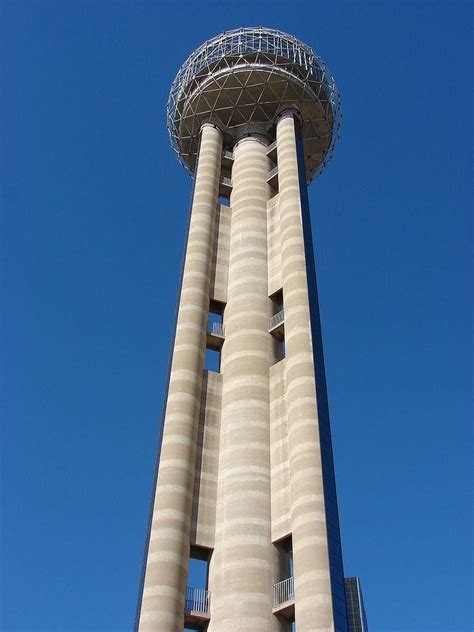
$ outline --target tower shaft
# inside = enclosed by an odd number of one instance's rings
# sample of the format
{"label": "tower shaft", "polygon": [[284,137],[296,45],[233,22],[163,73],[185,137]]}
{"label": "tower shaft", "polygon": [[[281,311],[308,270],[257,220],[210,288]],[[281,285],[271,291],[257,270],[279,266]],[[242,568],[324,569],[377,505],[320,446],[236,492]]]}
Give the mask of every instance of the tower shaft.
{"label": "tower shaft", "polygon": [[213,249],[212,235],[214,230],[222,148],[222,134],[211,125],[206,125],[202,128],[199,161],[195,183],[173,349],[168,391],[163,422],[161,449],[151,521],[140,618],[140,630],[183,630],[187,570],[189,554],[194,475],[202,385]]}
{"label": "tower shaft", "polygon": [[[163,433],[138,626],[142,631],[181,632],[185,625],[212,632],[287,632],[293,622],[303,632],[347,632],[342,564],[325,383],[304,164],[298,116],[289,109],[278,117],[275,144],[255,132],[235,142],[232,156],[223,150],[223,134],[209,123],[202,127],[163,429]],[[204,586],[193,586],[187,567],[191,558],[208,563],[208,583]],[[205,356],[209,349],[220,355],[219,366],[205,367]],[[218,198],[227,192],[231,175],[230,205],[221,205]]]}
{"label": "tower shaft", "polygon": [[[277,137],[282,286],[285,305],[285,325],[286,357],[284,371],[284,378],[286,389],[286,406],[291,525],[295,574],[296,615],[301,630],[332,630],[333,618],[322,465],[321,458],[314,355],[312,340],[305,239],[303,224],[302,194],[297,151],[297,119],[290,113],[281,118],[277,126]],[[318,622],[316,627],[314,612],[318,613]]]}
{"label": "tower shaft", "polygon": [[272,363],[271,338],[268,333],[270,315],[268,293],[267,236],[267,202],[269,197],[267,144],[254,136],[241,139],[234,148],[234,162],[232,170],[231,219],[227,301],[225,311],[225,341],[222,354],[222,368],[223,386],[216,531],[215,563],[211,563],[212,616],[209,631],[240,629],[270,631],[272,579],[270,459],[269,370]]}

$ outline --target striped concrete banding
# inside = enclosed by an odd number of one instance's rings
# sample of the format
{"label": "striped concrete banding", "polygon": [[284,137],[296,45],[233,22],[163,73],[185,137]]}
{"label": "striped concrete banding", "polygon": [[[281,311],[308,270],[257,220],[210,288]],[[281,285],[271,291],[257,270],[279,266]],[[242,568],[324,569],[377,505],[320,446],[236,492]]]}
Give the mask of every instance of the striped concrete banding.
{"label": "striped concrete banding", "polygon": [[295,586],[295,607],[298,629],[308,632],[332,632],[334,628],[328,551],[326,534],[321,457],[319,446],[318,422],[308,294],[308,288],[301,209],[301,196],[298,173],[295,122],[292,114],[281,118],[277,125],[277,138],[282,275],[285,312],[286,361],[285,366],[291,509]]}
{"label": "striped concrete banding", "polygon": [[212,594],[209,632],[251,630],[272,631],[272,569],[269,426],[269,374],[271,342],[268,332],[269,311],[267,249],[267,213],[269,160],[266,155],[266,146],[254,138],[245,138],[235,146],[232,176],[230,252],[228,279],[228,300],[225,313],[226,338],[222,360],[223,385],[221,433],[216,531],[216,546],[211,566],[209,582]]}
{"label": "striped concrete banding", "polygon": [[184,625],[184,601],[188,561],[197,436],[210,287],[210,277],[213,249],[212,238],[215,222],[222,149],[222,134],[213,126],[207,125],[202,128],[200,153],[195,185],[182,283],[168,397],[164,422],[163,438],[145,577],[139,630],[158,630],[162,632],[182,632]]}

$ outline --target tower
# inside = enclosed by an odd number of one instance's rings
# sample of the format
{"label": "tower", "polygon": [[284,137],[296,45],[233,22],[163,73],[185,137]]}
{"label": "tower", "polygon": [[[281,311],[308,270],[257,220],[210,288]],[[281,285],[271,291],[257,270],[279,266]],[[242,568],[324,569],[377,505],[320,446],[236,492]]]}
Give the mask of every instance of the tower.
{"label": "tower", "polygon": [[[180,161],[195,178],[163,422],[161,446],[137,619],[139,631],[181,632],[184,627],[220,632],[292,630],[292,621],[301,632],[347,632],[348,628],[334,471],[307,186],[330,159],[340,125],[340,100],[333,78],[322,60],[306,45],[284,32],[262,28],[245,28],[220,34],[195,50],[181,67],[172,86],[167,108],[168,131]],[[206,586],[197,587],[186,584],[190,559],[200,559],[206,566]]]}

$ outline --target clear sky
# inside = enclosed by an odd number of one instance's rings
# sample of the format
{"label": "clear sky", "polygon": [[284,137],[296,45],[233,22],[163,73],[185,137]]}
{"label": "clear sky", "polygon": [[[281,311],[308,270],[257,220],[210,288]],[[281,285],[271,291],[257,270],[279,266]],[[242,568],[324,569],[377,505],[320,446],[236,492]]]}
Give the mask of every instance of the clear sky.
{"label": "clear sky", "polygon": [[2,338],[2,631],[117,632],[131,630],[137,597],[191,185],[170,149],[165,127],[165,105],[169,87],[181,63],[193,49],[222,30],[259,24],[288,31],[314,47],[332,69],[343,97],[343,132],[332,163],[310,189],[346,575],[360,575],[372,632],[465,632],[472,629],[470,614],[471,525],[470,466],[470,286],[472,98],[472,2],[360,2],[268,1],[210,2],[3,0],[0,5],[0,57]]}

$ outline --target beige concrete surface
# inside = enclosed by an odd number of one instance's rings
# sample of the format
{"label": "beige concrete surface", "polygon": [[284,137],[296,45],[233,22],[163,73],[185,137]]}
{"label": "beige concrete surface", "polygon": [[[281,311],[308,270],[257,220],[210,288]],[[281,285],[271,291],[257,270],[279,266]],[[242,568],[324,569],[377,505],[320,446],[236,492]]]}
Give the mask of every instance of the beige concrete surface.
{"label": "beige concrete surface", "polygon": [[225,312],[226,337],[222,359],[223,387],[216,532],[216,545],[210,571],[209,587],[212,593],[209,632],[252,630],[272,631],[272,557],[270,487],[269,372],[271,352],[271,341],[268,331],[269,316],[267,246],[267,202],[270,190],[266,183],[269,167],[265,144],[252,137],[243,139],[234,147],[234,163],[232,173],[233,189],[230,201],[232,212],[228,282],[228,300]]}
{"label": "beige concrete surface", "polygon": [[282,117],[277,125],[277,144],[279,175],[279,194],[282,270],[285,317],[286,356],[285,369],[291,505],[291,525],[292,529],[295,583],[295,605],[297,628],[306,632],[330,632],[334,629],[321,462],[309,305],[295,133],[295,121],[292,115]]}
{"label": "beige concrete surface", "polygon": [[[293,543],[296,624],[299,632],[330,632],[334,631],[310,317],[294,118],[284,114],[276,125],[279,193],[271,199],[267,179],[270,167],[265,139],[256,135],[243,138],[235,145],[230,206],[217,204],[222,148],[222,134],[211,125],[203,128],[177,326],[141,614],[140,631],[174,632],[183,630],[184,600],[190,544],[213,549],[209,570],[210,612],[209,632],[287,632],[289,624],[273,615],[273,583],[285,579],[277,541],[291,535]],[[225,335],[220,373],[203,370],[209,299],[226,303],[224,315]],[[276,362],[274,340],[268,329],[273,306],[269,296],[282,289],[284,298],[286,359]]]}
{"label": "beige concrete surface", "polygon": [[164,422],[164,430],[147,560],[139,629],[166,632],[182,632],[184,623],[184,605],[189,549],[196,448],[209,301],[213,241],[222,149],[222,135],[214,126],[204,125],[202,131],[201,145],[195,185],[172,362],[168,397]]}

